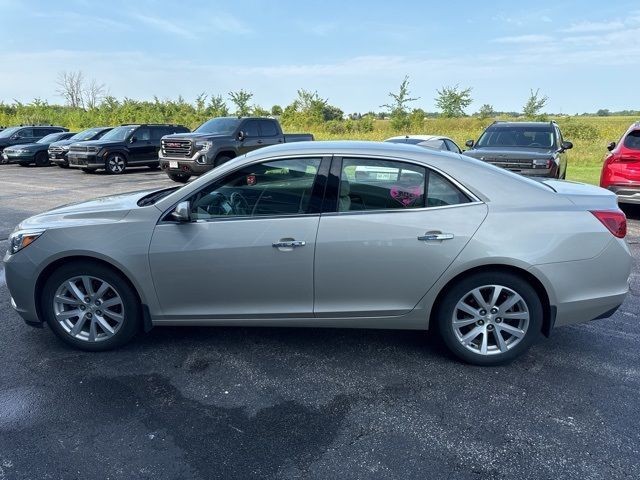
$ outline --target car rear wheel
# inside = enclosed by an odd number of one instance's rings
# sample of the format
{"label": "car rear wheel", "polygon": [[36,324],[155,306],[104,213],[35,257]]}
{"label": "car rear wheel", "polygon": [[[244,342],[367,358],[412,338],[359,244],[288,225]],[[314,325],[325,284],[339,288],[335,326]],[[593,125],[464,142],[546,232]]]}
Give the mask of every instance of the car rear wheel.
{"label": "car rear wheel", "polygon": [[50,165],[50,161],[47,152],[39,152],[35,157],[35,162],[36,166],[41,167],[49,166]]}
{"label": "car rear wheel", "polygon": [[186,183],[192,175],[181,173],[168,172],[167,174],[170,179],[176,182],[181,183]]}
{"label": "car rear wheel", "polygon": [[444,297],[437,312],[438,330],[445,344],[459,358],[469,363],[479,365],[496,365],[509,362],[526,352],[537,337],[542,327],[542,304],[535,290],[527,281],[516,275],[506,272],[486,272],[472,275],[454,285]]}
{"label": "car rear wheel", "polygon": [[107,158],[105,162],[105,167],[106,171],[110,174],[120,174],[124,172],[126,168],[127,164],[126,158],[122,154],[118,153],[111,153]]}
{"label": "car rear wheel", "polygon": [[122,345],[129,341],[140,329],[140,304],[136,294],[127,280],[115,271],[105,266],[90,262],[74,262],[60,267],[46,281],[41,299],[41,310],[48,324],[55,334],[66,343],[80,349],[92,351],[101,351],[111,349]]}

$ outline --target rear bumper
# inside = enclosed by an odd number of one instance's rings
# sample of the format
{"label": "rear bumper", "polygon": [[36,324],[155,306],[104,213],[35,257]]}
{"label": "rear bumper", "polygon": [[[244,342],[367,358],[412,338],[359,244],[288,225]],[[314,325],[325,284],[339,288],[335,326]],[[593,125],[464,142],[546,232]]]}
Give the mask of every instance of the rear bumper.
{"label": "rear bumper", "polygon": [[619,203],[636,204],[640,204],[640,185],[634,184],[636,185],[612,185],[606,188],[613,192],[617,195]]}
{"label": "rear bumper", "polygon": [[629,277],[631,272],[632,260],[629,250],[624,240],[613,239],[597,257],[584,260],[553,263],[533,266],[530,271],[538,278],[544,278],[548,284],[547,291],[551,290],[554,298],[550,298],[551,302],[557,307],[555,326],[569,325],[588,321],[609,316],[624,302],[629,290]]}

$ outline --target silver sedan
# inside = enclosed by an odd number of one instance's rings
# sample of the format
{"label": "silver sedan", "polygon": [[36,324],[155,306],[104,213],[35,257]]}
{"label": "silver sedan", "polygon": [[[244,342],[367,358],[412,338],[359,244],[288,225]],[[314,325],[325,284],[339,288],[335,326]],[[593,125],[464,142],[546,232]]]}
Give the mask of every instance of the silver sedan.
{"label": "silver sedan", "polygon": [[162,325],[226,325],[382,328],[435,330],[453,353],[469,363],[488,365],[509,361],[526,351],[541,333],[548,336],[555,327],[607,317],[625,300],[632,259],[624,239],[627,224],[613,193],[597,187],[554,180],[534,181],[462,155],[391,143],[343,142],[310,142],[264,148],[229,162],[181,188],[131,193],[58,208],[24,220],[11,235],[5,268],[12,305],[29,325],[46,324],[65,342],[86,350],[106,350],[126,343],[139,331]]}

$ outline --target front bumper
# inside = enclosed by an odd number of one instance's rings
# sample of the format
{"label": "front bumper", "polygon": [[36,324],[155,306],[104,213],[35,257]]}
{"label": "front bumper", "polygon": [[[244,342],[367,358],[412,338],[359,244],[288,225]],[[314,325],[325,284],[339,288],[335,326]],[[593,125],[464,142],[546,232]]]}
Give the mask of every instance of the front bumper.
{"label": "front bumper", "polygon": [[54,163],[58,165],[66,165],[68,164],[67,153],[69,152],[50,152],[49,155],[49,160],[53,163]]}
{"label": "front bumper", "polygon": [[[176,158],[171,158],[161,157],[159,160],[160,166],[162,170],[172,173],[184,173],[192,175],[201,175],[215,168],[213,164],[200,163],[196,159]],[[202,156],[197,158],[203,158]]]}
{"label": "front bumper", "polygon": [[7,287],[11,296],[11,304],[14,309],[23,319],[29,325],[39,325],[43,322],[38,316],[35,299],[35,286],[37,278],[37,268],[35,264],[30,261],[30,257],[23,252],[11,255],[7,252],[4,257],[5,275]]}
{"label": "front bumper", "polygon": [[524,176],[534,177],[557,178],[557,167],[558,166],[554,165],[550,168],[529,168],[513,167],[509,166],[496,162],[486,162],[495,166],[520,174]]}
{"label": "front bumper", "polygon": [[3,163],[23,163],[34,162],[34,155],[29,153],[21,154],[3,151],[2,156]]}
{"label": "front bumper", "polygon": [[635,204],[640,204],[640,185],[634,184],[636,185],[612,185],[607,188],[616,194],[618,199],[618,203]]}
{"label": "front bumper", "polygon": [[67,159],[70,167],[75,168],[99,168],[104,167],[104,162],[102,158],[96,153],[87,153],[69,152],[67,155]]}

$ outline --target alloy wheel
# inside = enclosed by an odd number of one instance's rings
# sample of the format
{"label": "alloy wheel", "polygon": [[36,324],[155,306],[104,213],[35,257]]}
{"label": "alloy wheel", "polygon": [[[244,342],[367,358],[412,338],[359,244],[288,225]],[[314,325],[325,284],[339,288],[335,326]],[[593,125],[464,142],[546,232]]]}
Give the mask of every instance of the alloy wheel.
{"label": "alloy wheel", "polygon": [[114,155],[109,158],[108,163],[109,171],[113,173],[121,173],[125,168],[125,162],[124,158],[119,155]]}
{"label": "alloy wheel", "polygon": [[56,290],[53,301],[53,307],[55,319],[66,333],[76,339],[92,343],[107,340],[116,334],[124,322],[124,303],[118,291],[109,283],[99,278],[92,276],[84,275],[71,278],[62,283]]}
{"label": "alloy wheel", "polygon": [[513,348],[522,341],[527,333],[530,315],[528,306],[522,296],[510,288],[499,285],[485,285],[473,289],[460,298],[453,311],[451,323],[456,339],[467,349],[482,356],[502,354]]}

